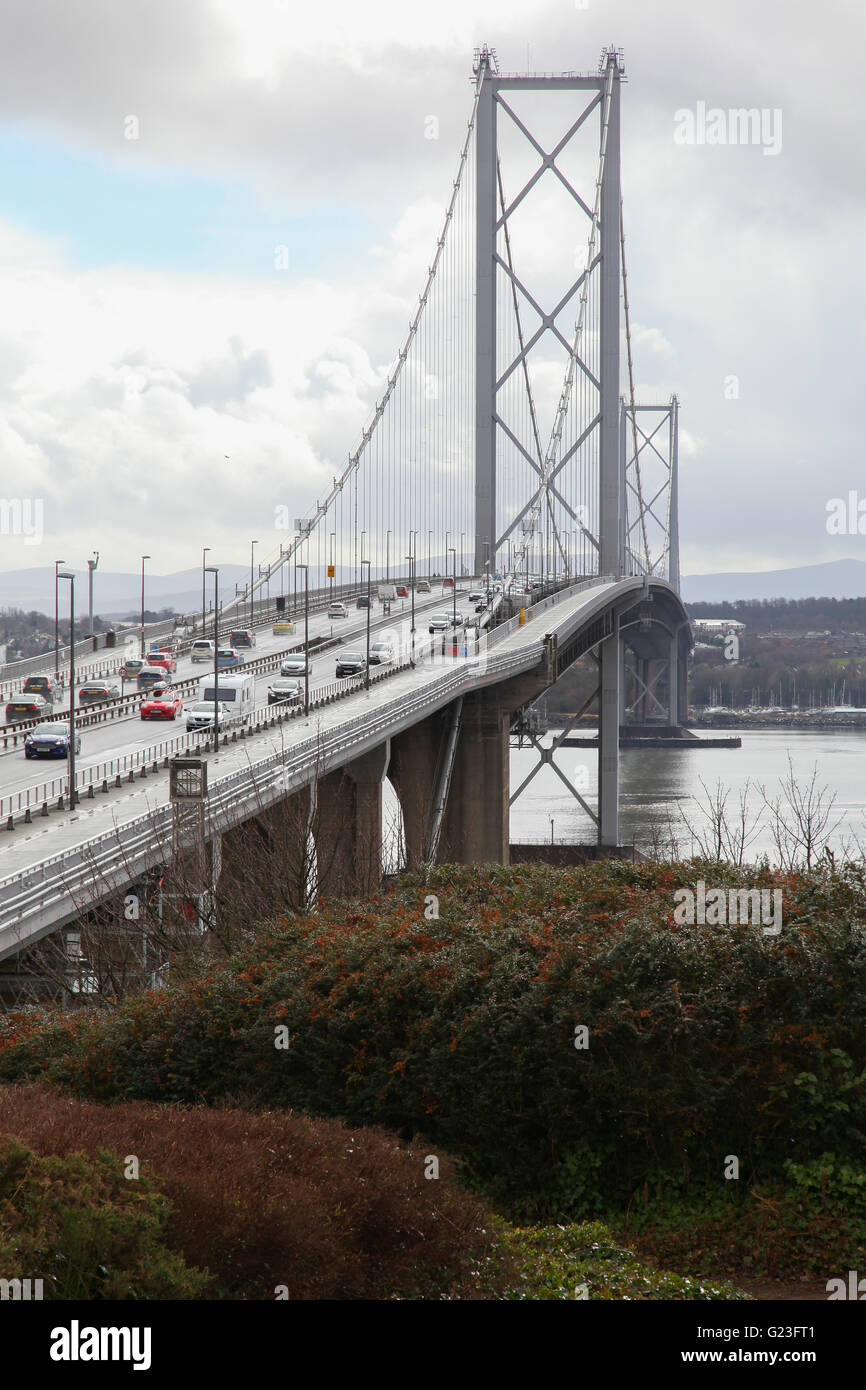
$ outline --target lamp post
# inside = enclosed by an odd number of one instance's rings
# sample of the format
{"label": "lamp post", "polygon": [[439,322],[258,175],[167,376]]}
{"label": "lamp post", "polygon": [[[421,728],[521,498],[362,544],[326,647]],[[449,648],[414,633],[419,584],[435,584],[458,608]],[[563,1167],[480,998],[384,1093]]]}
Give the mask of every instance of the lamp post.
{"label": "lamp post", "polygon": [[304,571],[304,604],[305,626],[305,640],[304,644],[305,662],[304,682],[305,686],[304,707],[305,716],[309,715],[309,635],[308,626],[309,614],[308,563],[304,563],[296,567]]}
{"label": "lamp post", "polygon": [[371,600],[370,595],[371,587],[370,570],[371,564],[369,559],[365,560],[363,558],[360,562],[361,568],[366,564],[368,570],[367,581],[367,610],[366,633],[366,656],[365,679],[365,689],[369,690],[370,679],[369,672],[370,644],[370,614]]}
{"label": "lamp post", "polygon": [[259,543],[258,540],[251,540],[251,547],[250,572],[250,627],[253,628],[253,595],[254,573],[254,548]]}
{"label": "lamp post", "polygon": [[414,555],[410,552],[406,557],[409,567],[409,577],[411,601],[410,655],[410,664],[414,669],[415,663],[415,576]]}
{"label": "lamp post", "polygon": [[219,749],[219,698],[218,675],[219,623],[219,568],[208,566],[206,572],[214,574],[214,752],[217,753]]}
{"label": "lamp post", "polygon": [[388,529],[386,533],[386,583],[390,577],[390,537],[392,533],[391,529]]}
{"label": "lamp post", "polygon": [[148,555],[141,556],[141,598],[140,621],[140,656],[143,660],[145,654],[144,622],[145,606],[145,561],[151,557]]}
{"label": "lamp post", "polygon": [[204,637],[206,620],[206,571],[205,567],[206,563],[206,554],[209,553],[210,547],[203,547],[202,552],[202,635]]}
{"label": "lamp post", "polygon": [[[360,534],[360,553],[362,557],[365,546],[366,531],[362,530]],[[363,558],[360,562],[361,568],[365,562],[364,563]],[[361,581],[363,583],[363,575]]]}
{"label": "lamp post", "polygon": [[465,533],[461,533],[460,563],[460,572],[462,577],[464,569],[464,551]]}
{"label": "lamp post", "polygon": [[89,633],[92,640],[94,636],[93,590],[93,575],[98,565],[99,553],[94,550],[94,558],[88,559],[89,601]]}
{"label": "lamp post", "polygon": [[431,564],[432,530],[428,530],[427,573],[428,581],[431,576]]}
{"label": "lamp post", "polygon": [[456,553],[456,548],[449,546],[446,550],[446,573],[447,571],[447,554],[451,552],[454,556],[453,569],[453,609],[452,638],[456,640],[456,570],[457,566]]}
{"label": "lamp post", "polygon": [[70,571],[61,571],[57,577],[70,580],[70,646],[69,691],[70,698],[69,715],[69,746],[68,757],[69,779],[69,808],[74,810],[77,799],[75,785],[75,696],[74,673],[75,647],[74,625],[75,619],[74,594],[74,573]]}
{"label": "lamp post", "polygon": [[59,607],[58,590],[59,566],[65,564],[65,560],[61,559],[55,561],[55,679],[59,679]]}

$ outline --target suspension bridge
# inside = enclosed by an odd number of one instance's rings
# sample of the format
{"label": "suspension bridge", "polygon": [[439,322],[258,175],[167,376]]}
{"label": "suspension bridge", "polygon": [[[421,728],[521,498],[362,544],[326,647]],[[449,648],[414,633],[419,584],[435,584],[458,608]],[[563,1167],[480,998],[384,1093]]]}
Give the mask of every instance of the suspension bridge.
{"label": "suspension bridge", "polygon": [[[126,767],[121,708],[91,769],[83,762],[75,790],[27,784],[0,810],[0,959],[8,958],[156,870],[178,835],[177,781],[168,764],[181,753],[208,765],[198,833],[208,846],[211,886],[218,872],[223,838],[281,803],[315,804],[320,893],[363,891],[381,879],[382,784],[387,777],[399,798],[406,860],[508,863],[510,802],[509,742],[522,713],[576,661],[586,657],[597,674],[594,690],[560,736],[594,703],[598,712],[598,803],[570,785],[606,851],[617,847],[620,735],[628,720],[679,727],[685,711],[689,624],[679,593],[677,506],[678,400],[659,406],[637,401],[621,183],[620,126],[625,70],[621,50],[605,49],[595,73],[511,74],[500,72],[494,49],[475,53],[469,119],[447,205],[420,295],[367,427],[328,489],[262,565],[247,592],[222,607],[225,631],[249,612],[264,626],[273,617],[269,590],[282,571],[304,571],[316,651],[338,640],[324,610],[335,594],[359,594],[375,580],[405,583],[412,607],[371,617],[374,634],[388,628],[396,659],[373,680],[315,687],[308,712],[276,710],[263,701],[267,677],[280,662],[277,644],[256,662],[256,710],[248,728],[226,732],[218,751],[204,753],[202,735],[183,735]],[[474,583],[488,599],[476,622],[447,641],[427,633],[430,607],[454,609]],[[554,752],[535,741],[541,765],[555,765]],[[435,590],[444,572],[454,582],[435,597],[419,579]]]}

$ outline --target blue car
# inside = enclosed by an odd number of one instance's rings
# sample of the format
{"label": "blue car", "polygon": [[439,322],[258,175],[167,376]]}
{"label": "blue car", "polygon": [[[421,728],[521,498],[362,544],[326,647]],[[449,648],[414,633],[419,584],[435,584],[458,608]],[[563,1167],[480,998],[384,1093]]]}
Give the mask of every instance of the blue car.
{"label": "blue car", "polygon": [[[37,725],[26,734],[24,744],[25,757],[29,759],[43,756],[69,758],[69,726],[59,722],[45,722]],[[80,752],[81,744],[81,736],[76,733],[75,744],[76,753]]]}
{"label": "blue car", "polygon": [[243,665],[243,659],[237,650],[231,647],[218,648],[217,653],[217,669],[231,669]]}

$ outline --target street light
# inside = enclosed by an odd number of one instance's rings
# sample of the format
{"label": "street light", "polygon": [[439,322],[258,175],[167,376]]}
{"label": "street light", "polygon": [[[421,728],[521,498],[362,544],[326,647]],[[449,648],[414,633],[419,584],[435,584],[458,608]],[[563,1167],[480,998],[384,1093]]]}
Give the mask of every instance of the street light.
{"label": "street light", "polygon": [[89,581],[89,631],[91,640],[94,636],[93,590],[93,575],[98,565],[99,553],[94,550],[94,558],[87,560],[89,573],[88,577]]}
{"label": "street light", "polygon": [[296,567],[304,571],[304,603],[305,625],[305,641],[304,645],[305,657],[305,686],[304,709],[305,716],[309,715],[309,638],[308,623],[309,617],[308,562]]}
{"label": "street light", "polygon": [[206,572],[214,574],[214,752],[217,753],[219,749],[219,697],[218,674],[219,624],[219,567],[207,567]]}
{"label": "street light", "polygon": [[69,748],[68,757],[69,779],[69,809],[74,810],[77,798],[75,786],[75,698],[74,669],[75,649],[74,626],[75,619],[74,608],[74,573],[70,571],[61,571],[56,577],[70,580],[70,656],[69,679]]}
{"label": "street light", "polygon": [[428,545],[427,558],[428,562],[427,567],[427,578],[430,579],[431,575],[431,558],[432,536],[432,529],[428,531]]}
{"label": "street light", "polygon": [[409,577],[411,600],[411,618],[410,639],[411,643],[410,650],[410,664],[414,669],[415,663],[415,557],[411,552],[406,556],[409,566]]}
{"label": "street light", "polygon": [[[456,570],[457,566],[456,555],[456,549],[453,547],[448,547],[446,551],[446,574],[447,572],[447,554],[451,552],[454,556],[453,573],[453,608],[452,639],[456,638]],[[452,641],[452,649],[453,647],[453,640]]]}
{"label": "street light", "polygon": [[386,583],[390,577],[390,536],[393,532],[389,528],[386,533]]}
{"label": "street light", "polygon": [[145,608],[145,561],[151,557],[148,555],[141,556],[141,602],[140,625],[140,657],[143,659],[145,655],[144,620]]}
{"label": "street light", "polygon": [[55,679],[59,679],[59,626],[58,591],[59,565],[65,564],[65,560],[61,559],[55,561]]}
{"label": "street light", "polygon": [[259,543],[258,540],[251,540],[251,547],[250,574],[250,627],[253,628],[253,594],[254,572],[254,547]]}
{"label": "street light", "polygon": [[460,566],[461,578],[464,571],[464,552],[465,533],[461,533],[460,563]]}
{"label": "street light", "polygon": [[206,619],[206,579],[205,558],[207,553],[209,553],[210,547],[203,547],[202,552],[202,635],[204,638]]}
{"label": "street light", "polygon": [[365,564],[368,570],[367,583],[367,611],[366,634],[366,658],[365,681],[365,689],[369,690],[370,679],[369,672],[370,646],[370,624],[371,590],[370,567],[371,563],[369,559],[365,560],[363,558],[360,563],[362,569]]}

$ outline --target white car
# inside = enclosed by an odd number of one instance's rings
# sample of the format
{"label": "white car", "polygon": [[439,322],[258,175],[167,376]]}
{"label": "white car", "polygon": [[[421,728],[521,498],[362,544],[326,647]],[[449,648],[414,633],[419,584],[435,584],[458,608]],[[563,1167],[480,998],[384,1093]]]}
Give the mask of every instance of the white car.
{"label": "white car", "polygon": [[484,602],[486,597],[485,591],[473,590],[468,593],[468,601],[472,603]]}
{"label": "white car", "polygon": [[[214,719],[215,701],[196,701],[186,706],[186,731],[193,731],[205,728],[212,727]],[[220,726],[226,725],[230,722],[236,722],[230,706],[220,702],[219,715]]]}
{"label": "white car", "polygon": [[390,643],[382,641],[371,644],[369,660],[371,665],[376,664],[390,664],[393,660],[393,649]]}
{"label": "white car", "polygon": [[280,675],[284,677],[291,677],[304,676],[307,671],[308,665],[308,660],[305,653],[301,652],[291,654],[283,658],[280,667]]}
{"label": "white car", "polygon": [[328,606],[327,615],[330,618],[343,618],[348,617],[348,610],[345,604],[341,602],[333,602]]}
{"label": "white car", "polygon": [[191,662],[194,664],[204,662],[213,663],[214,653],[214,644],[212,640],[198,639],[192,643],[190,651]]}
{"label": "white car", "polygon": [[448,614],[440,613],[436,613],[431,616],[429,623],[429,633],[443,632],[447,630],[451,627],[451,619]]}

